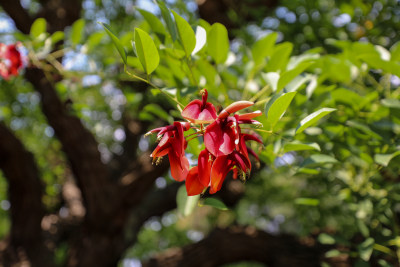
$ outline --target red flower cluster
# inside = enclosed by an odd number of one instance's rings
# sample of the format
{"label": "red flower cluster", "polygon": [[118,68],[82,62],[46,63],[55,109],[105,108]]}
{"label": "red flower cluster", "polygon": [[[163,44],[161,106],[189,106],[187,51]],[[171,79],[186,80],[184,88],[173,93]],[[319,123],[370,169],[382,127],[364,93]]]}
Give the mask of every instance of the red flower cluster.
{"label": "red flower cluster", "polygon": [[151,155],[155,161],[168,154],[171,167],[171,173],[173,178],[178,181],[186,180],[187,195],[196,195],[202,193],[208,186],[211,194],[219,191],[226,176],[232,169],[234,176],[232,177],[237,178],[238,174],[244,177],[251,171],[251,162],[248,155],[251,154],[258,160],[257,154],[246,145],[246,141],[255,141],[262,144],[262,142],[256,135],[242,132],[240,126],[242,124],[251,124],[260,125],[260,123],[252,119],[262,114],[260,111],[239,115],[233,113],[253,105],[254,103],[247,101],[239,101],[232,104],[227,107],[217,116],[215,108],[211,103],[207,102],[208,95],[207,90],[201,90],[202,96],[202,101],[196,100],[189,103],[182,111],[182,117],[186,119],[195,125],[200,123],[200,128],[193,127],[197,130],[197,135],[203,136],[205,146],[204,150],[200,152],[198,159],[198,165],[190,169],[189,163],[184,152],[187,146],[187,142],[183,133],[191,128],[189,122],[176,122],[172,125],[154,129],[146,134],[156,133],[159,141],[158,145]]}
{"label": "red flower cluster", "polygon": [[16,44],[6,45],[2,43],[0,43],[0,74],[4,79],[8,80],[10,76],[14,75],[14,76],[18,75],[18,71],[22,66],[22,58],[20,53],[17,49]]}

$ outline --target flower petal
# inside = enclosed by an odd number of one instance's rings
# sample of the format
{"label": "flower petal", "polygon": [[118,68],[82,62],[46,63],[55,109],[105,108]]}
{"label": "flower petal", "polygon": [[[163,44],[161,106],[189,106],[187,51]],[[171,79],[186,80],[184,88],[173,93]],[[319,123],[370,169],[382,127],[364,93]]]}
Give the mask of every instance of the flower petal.
{"label": "flower petal", "polygon": [[232,161],[230,160],[228,155],[222,155],[224,156],[217,157],[214,162],[211,171],[211,179],[210,192],[211,194],[215,193],[220,190],[224,180],[229,172],[233,167],[234,166]]}
{"label": "flower petal", "polygon": [[213,162],[213,157],[206,149],[202,151],[201,151],[198,158],[199,179],[202,185],[206,187],[209,186],[210,182],[210,177],[211,169]]}
{"label": "flower petal", "polygon": [[227,107],[219,114],[218,118],[223,119],[236,112],[240,110],[248,107],[254,105],[254,103],[250,101],[238,101],[231,104]]}
{"label": "flower petal", "polygon": [[206,147],[208,151],[216,157],[229,154],[234,150],[235,146],[235,141],[236,137],[235,130],[224,122],[220,120],[216,120],[216,121],[208,126],[205,131],[204,138],[204,142]]}
{"label": "flower petal", "polygon": [[189,171],[189,163],[188,159],[184,156],[178,157],[176,153],[169,153],[168,155],[169,159],[171,172],[171,176],[177,181],[181,181],[185,180]]}
{"label": "flower petal", "polygon": [[258,111],[255,111],[251,113],[247,113],[239,115],[239,120],[249,120],[251,119],[262,115],[262,112],[260,110],[256,110]]}
{"label": "flower petal", "polygon": [[187,176],[185,184],[186,186],[187,194],[188,196],[192,196],[197,195],[202,193],[206,187],[207,186],[202,185],[202,184],[199,180],[199,176],[198,166],[194,166],[196,167],[191,168]]}

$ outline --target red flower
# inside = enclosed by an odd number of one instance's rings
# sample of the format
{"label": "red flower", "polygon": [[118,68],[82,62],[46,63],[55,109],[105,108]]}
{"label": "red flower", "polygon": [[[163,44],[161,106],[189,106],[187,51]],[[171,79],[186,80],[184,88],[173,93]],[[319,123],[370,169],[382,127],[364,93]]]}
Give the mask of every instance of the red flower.
{"label": "red flower", "polygon": [[208,94],[207,89],[202,89],[204,90],[201,90],[202,97],[202,101],[201,101],[197,99],[192,101],[183,109],[182,113],[182,117],[192,122],[199,124],[210,123],[214,121],[217,117],[216,112],[214,105],[208,102],[207,103]]}
{"label": "red flower", "polygon": [[19,52],[16,48],[16,44],[8,45],[8,46],[4,44],[0,43],[0,76],[7,80],[11,75],[18,75],[18,71],[22,66],[22,60],[21,56]]}
{"label": "red flower", "polygon": [[193,167],[190,171],[186,179],[186,186],[187,192],[189,196],[196,195],[202,193],[204,189],[208,187],[210,183],[210,174],[212,165],[215,158],[206,150],[201,151],[199,155],[198,162],[198,166]]}
{"label": "red flower", "polygon": [[153,133],[158,133],[157,136],[158,140],[160,140],[158,145],[155,149],[150,156],[154,159],[162,157],[168,154],[168,156],[171,168],[171,174],[174,179],[178,181],[184,181],[189,171],[189,162],[185,155],[184,151],[186,147],[187,143],[184,136],[183,132],[188,130],[190,128],[190,124],[186,122],[174,122],[174,124],[169,126],[157,128],[150,131],[146,135]]}

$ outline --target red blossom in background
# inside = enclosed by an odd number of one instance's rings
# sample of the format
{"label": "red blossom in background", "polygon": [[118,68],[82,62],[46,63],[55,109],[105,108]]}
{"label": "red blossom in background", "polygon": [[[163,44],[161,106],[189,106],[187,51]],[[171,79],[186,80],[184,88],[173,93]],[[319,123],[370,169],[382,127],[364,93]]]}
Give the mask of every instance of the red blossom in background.
{"label": "red blossom in background", "polygon": [[10,76],[16,76],[18,75],[18,71],[22,66],[23,65],[22,58],[20,53],[17,49],[16,44],[6,45],[2,43],[0,43],[0,74],[4,79],[8,80]]}
{"label": "red blossom in background", "polygon": [[209,192],[212,194],[220,190],[224,180],[229,172],[233,170],[233,178],[236,179],[238,174],[244,178],[250,173],[252,167],[249,157],[249,153],[258,160],[258,156],[253,150],[246,146],[246,141],[255,141],[262,144],[262,142],[258,136],[248,133],[243,133],[240,125],[243,124],[261,125],[261,123],[252,119],[263,114],[259,111],[238,115],[234,113],[253,105],[255,103],[248,101],[241,101],[235,102],[223,109],[217,117],[214,105],[208,102],[207,103],[208,93],[204,88],[201,92],[202,96],[202,101],[198,100],[191,101],[182,111],[182,117],[186,119],[195,125],[200,123],[200,129],[195,127],[197,130],[196,135],[203,136],[205,146],[204,150],[200,152],[198,159],[198,164],[189,170],[190,167],[184,151],[187,145],[183,132],[190,128],[190,123],[186,122],[176,122],[172,125],[155,129],[148,133],[158,133],[157,136],[160,141],[158,145],[151,155],[154,159],[164,156],[168,154],[171,166],[171,173],[173,178],[178,181],[186,180],[186,187],[188,196],[201,194],[205,189],[210,188]]}

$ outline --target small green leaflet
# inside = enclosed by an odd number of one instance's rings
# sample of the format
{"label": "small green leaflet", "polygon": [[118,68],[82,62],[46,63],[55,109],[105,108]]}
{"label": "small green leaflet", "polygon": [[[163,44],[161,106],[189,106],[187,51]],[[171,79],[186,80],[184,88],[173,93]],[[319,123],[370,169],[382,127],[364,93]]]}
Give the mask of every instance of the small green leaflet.
{"label": "small green leaflet", "polygon": [[360,258],[367,262],[370,258],[372,254],[375,241],[372,237],[370,237],[368,238],[358,246],[359,254],[360,254]]}
{"label": "small green leaflet", "polygon": [[82,38],[84,33],[85,21],[84,19],[80,19],[76,21],[75,21],[73,25],[72,24],[71,35],[71,43],[75,46],[81,42]]}
{"label": "small green leaflet", "polygon": [[151,37],[144,31],[136,27],[135,32],[135,42],[136,52],[145,72],[149,75],[156,69],[159,64],[159,56],[158,51]]}
{"label": "small green leaflet", "polygon": [[301,167],[306,166],[308,167],[319,166],[330,163],[337,163],[338,161],[333,157],[328,155],[320,154],[316,154],[312,155],[308,158],[304,160],[304,162],[300,165]]}
{"label": "small green leaflet", "polygon": [[207,39],[207,34],[206,30],[202,27],[201,26],[197,26],[196,29],[196,45],[193,51],[192,50],[192,55],[196,54],[199,51],[203,48],[206,43]]}
{"label": "small green leaflet", "polygon": [[108,25],[104,23],[100,23],[98,24],[102,25],[106,32],[109,36],[113,42],[119,53],[125,65],[126,63],[127,65],[127,58],[125,50],[122,45],[120,41],[116,36],[111,30],[109,26],[110,25]]}
{"label": "small green leaflet", "polygon": [[321,150],[319,145],[316,143],[302,143],[298,141],[292,141],[294,142],[286,143],[284,146],[284,151],[285,153],[291,151],[296,151],[311,150],[315,150],[319,151]]}
{"label": "small green leaflet", "polygon": [[336,242],[335,238],[330,235],[325,233],[320,233],[318,237],[318,241],[322,244],[327,245],[332,245],[336,243]]}
{"label": "small green leaflet", "polygon": [[171,14],[169,10],[163,1],[157,1],[157,3],[161,11],[161,14],[164,20],[167,25],[168,32],[169,32],[173,41],[175,41],[177,38],[176,27],[174,22],[172,19]]}
{"label": "small green leaflet", "polygon": [[253,61],[254,61],[256,65],[260,64],[264,61],[266,57],[272,54],[273,48],[275,43],[278,36],[277,32],[273,32],[262,38],[256,41],[252,47],[252,53]]}
{"label": "small green leaflet", "polygon": [[376,154],[374,157],[375,162],[386,167],[392,159],[399,155],[400,155],[400,151],[397,151],[391,154]]}
{"label": "small green leaflet", "polygon": [[229,48],[229,41],[227,29],[226,30],[225,26],[219,23],[214,23],[211,27],[207,37],[208,41],[208,54],[214,59],[217,64],[220,64],[225,62],[228,56]]}
{"label": "small green leaflet", "polygon": [[217,199],[213,198],[207,198],[200,204],[209,206],[222,210],[229,210],[225,204],[221,201]]}
{"label": "small green leaflet", "polygon": [[336,110],[337,109],[329,108],[323,108],[309,115],[300,122],[297,127],[295,133],[296,134],[303,132],[305,129],[314,124],[320,119],[330,113]]}
{"label": "small green leaflet", "polygon": [[196,39],[195,34],[188,22],[175,12],[175,11],[171,10],[175,19],[178,35],[179,40],[182,45],[184,50],[187,57],[191,57],[190,56],[195,47],[196,43]]}
{"label": "small green leaflet", "polygon": [[310,198],[299,198],[295,199],[295,204],[300,205],[313,206],[317,206],[319,205],[319,201],[318,199]]}
{"label": "small green leaflet", "polygon": [[151,13],[147,11],[142,9],[137,9],[148,23],[153,31],[156,33],[162,34],[164,35],[167,33],[162,23],[158,18],[158,17]]}
{"label": "small green leaflet", "polygon": [[392,99],[386,98],[387,99],[382,99],[381,101],[382,105],[386,107],[400,109],[400,100],[396,99]]}
{"label": "small green leaflet", "polygon": [[296,92],[289,92],[291,93],[286,93],[281,95],[277,95],[272,98],[268,103],[265,108],[265,112],[267,117],[267,121],[271,126],[272,129],[280,119],[283,116],[290,104],[296,94]]}
{"label": "small green leaflet", "polygon": [[30,30],[30,36],[35,39],[39,37],[41,34],[46,32],[46,20],[43,18],[37,18],[33,23]]}
{"label": "small green leaflet", "polygon": [[192,196],[187,196],[186,187],[185,185],[182,185],[179,189],[177,193],[177,197],[176,197],[178,212],[185,217],[191,214],[194,210],[197,205],[200,195]]}

